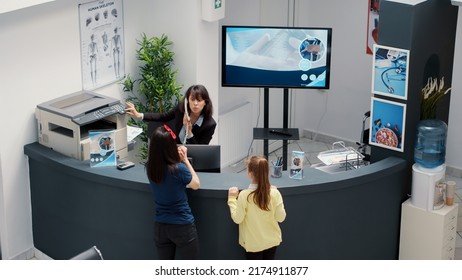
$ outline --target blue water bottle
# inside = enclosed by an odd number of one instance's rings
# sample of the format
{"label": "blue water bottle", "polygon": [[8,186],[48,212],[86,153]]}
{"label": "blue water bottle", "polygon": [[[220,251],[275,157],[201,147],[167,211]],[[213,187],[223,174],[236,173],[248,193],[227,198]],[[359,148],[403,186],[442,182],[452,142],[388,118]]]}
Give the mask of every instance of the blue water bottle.
{"label": "blue water bottle", "polygon": [[447,133],[447,124],[441,120],[435,119],[426,119],[418,122],[417,127],[416,143],[414,150],[414,158],[415,162],[426,168],[435,168],[445,163],[445,157]]}

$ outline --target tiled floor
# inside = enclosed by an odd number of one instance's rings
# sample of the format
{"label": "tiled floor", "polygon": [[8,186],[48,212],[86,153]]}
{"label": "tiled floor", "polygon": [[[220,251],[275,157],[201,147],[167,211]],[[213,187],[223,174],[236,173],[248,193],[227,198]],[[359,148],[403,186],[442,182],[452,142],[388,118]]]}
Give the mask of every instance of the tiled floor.
{"label": "tiled floor", "polygon": [[[299,139],[301,140],[289,143],[288,148],[289,153],[294,150],[299,151],[305,151],[305,166],[310,166],[323,163],[317,158],[318,153],[324,151],[332,149],[332,144],[327,144],[322,142],[314,141],[310,139],[304,138]],[[459,209],[458,230],[457,235],[455,257],[456,260],[462,260],[462,218],[461,220],[462,212],[462,208],[460,205]],[[455,203],[462,203],[462,178],[450,176],[446,175],[446,181],[452,180],[456,182],[456,192]],[[241,172],[245,170],[245,166],[244,161],[240,162],[224,168],[222,168],[222,172]],[[269,160],[274,160],[278,157],[282,157],[282,148],[281,148],[269,154]],[[352,147],[357,149],[357,146]]]}

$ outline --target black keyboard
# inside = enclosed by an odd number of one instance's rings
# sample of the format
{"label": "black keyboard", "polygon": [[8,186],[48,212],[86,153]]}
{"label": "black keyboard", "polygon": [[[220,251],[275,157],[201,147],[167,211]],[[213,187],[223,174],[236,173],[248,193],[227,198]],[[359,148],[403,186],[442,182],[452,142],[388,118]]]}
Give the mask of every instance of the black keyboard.
{"label": "black keyboard", "polygon": [[125,112],[125,107],[123,104],[119,103],[108,107],[101,108],[92,112],[90,112],[82,116],[77,117],[72,119],[72,121],[80,125],[84,125],[98,120],[115,114],[117,113],[120,114],[124,114]]}

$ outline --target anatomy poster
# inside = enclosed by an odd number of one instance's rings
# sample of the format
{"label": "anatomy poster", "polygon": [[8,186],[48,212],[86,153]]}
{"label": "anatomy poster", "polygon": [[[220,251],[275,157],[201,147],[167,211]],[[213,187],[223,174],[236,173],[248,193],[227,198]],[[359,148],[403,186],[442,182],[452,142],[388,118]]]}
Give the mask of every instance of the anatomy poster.
{"label": "anatomy poster", "polygon": [[103,86],[122,79],[125,75],[124,55],[123,12],[123,0],[105,0],[103,1],[95,1],[79,5],[80,31],[82,73],[83,89],[90,90]]}
{"label": "anatomy poster", "polygon": [[374,94],[378,94],[406,100],[407,98],[408,73],[409,57],[409,50],[400,49],[391,47],[378,45],[374,44],[373,49],[372,91]]}
{"label": "anatomy poster", "polygon": [[369,144],[397,151],[403,152],[404,148],[405,116],[406,114],[406,105],[401,103],[386,100],[373,97],[371,101],[370,133]]}

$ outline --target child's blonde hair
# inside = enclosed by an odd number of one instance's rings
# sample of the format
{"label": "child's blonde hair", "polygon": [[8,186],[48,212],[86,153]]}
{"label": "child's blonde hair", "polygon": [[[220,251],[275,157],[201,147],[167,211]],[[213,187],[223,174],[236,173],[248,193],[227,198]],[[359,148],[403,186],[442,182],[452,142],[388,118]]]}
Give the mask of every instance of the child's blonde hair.
{"label": "child's blonde hair", "polygon": [[267,159],[263,156],[256,155],[250,157],[247,161],[247,171],[252,174],[254,180],[258,187],[252,192],[253,196],[253,201],[261,210],[269,211],[270,193],[271,185],[269,179],[269,167]]}

